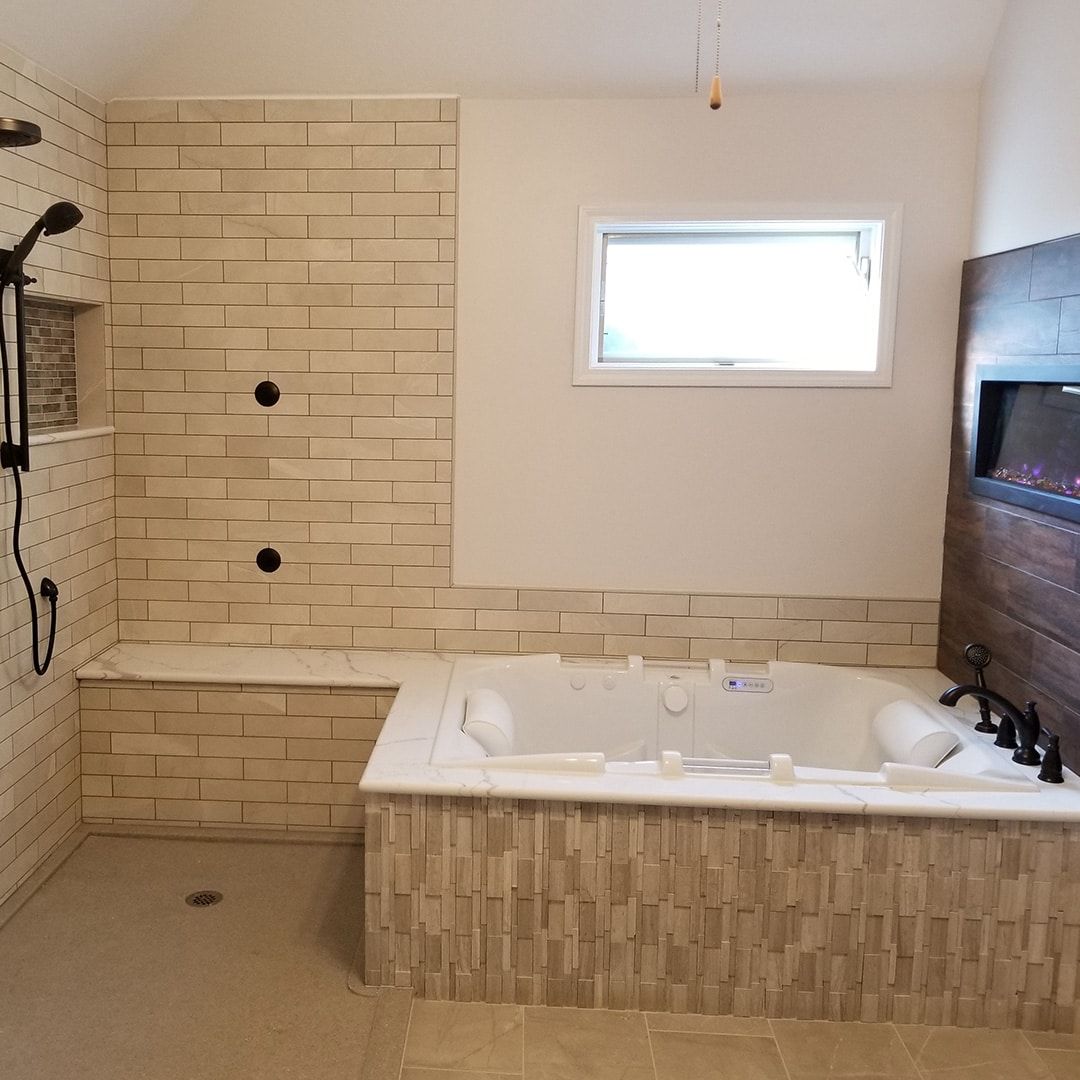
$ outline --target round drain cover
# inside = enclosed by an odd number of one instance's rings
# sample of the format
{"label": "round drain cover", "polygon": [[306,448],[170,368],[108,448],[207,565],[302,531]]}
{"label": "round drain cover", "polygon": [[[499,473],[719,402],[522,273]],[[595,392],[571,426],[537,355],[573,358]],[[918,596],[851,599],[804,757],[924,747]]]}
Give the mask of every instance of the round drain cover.
{"label": "round drain cover", "polygon": [[185,903],[191,906],[200,908],[212,906],[218,904],[223,898],[221,893],[213,890],[201,890],[189,894],[185,899]]}

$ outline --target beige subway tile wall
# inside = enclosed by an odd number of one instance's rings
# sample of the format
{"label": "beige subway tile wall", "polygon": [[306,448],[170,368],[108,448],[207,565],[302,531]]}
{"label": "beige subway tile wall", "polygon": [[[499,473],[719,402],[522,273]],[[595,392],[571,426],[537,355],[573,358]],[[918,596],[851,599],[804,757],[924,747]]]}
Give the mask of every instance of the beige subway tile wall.
{"label": "beige subway tile wall", "polygon": [[394,695],[349,688],[86,682],[81,685],[83,816],[89,822],[301,829],[308,828],[356,831],[363,825],[363,801],[356,786]]}
{"label": "beige subway tile wall", "polygon": [[[0,476],[0,903],[24,880],[79,821],[78,692],[73,672],[79,664],[117,640],[112,437],[99,431],[94,436],[32,446],[30,471],[22,475],[27,496],[22,549],[35,586],[45,574],[57,581],[61,593],[54,662],[43,678],[32,672],[29,606],[11,554],[15,488],[9,471]],[[42,143],[16,150],[0,150],[0,246],[11,248],[53,201],[74,201],[85,215],[78,229],[40,240],[28,261],[27,272],[39,280],[27,292],[106,306],[105,331],[108,335],[108,244],[105,110],[100,102],[0,45],[0,115],[30,120],[42,127]],[[107,336],[104,347],[106,384],[110,362]],[[7,320],[9,341],[15,327]],[[47,616],[40,623],[47,634]]]}
{"label": "beige subway tile wall", "polygon": [[[116,353],[118,512],[122,634],[130,640],[362,647],[435,646],[431,618],[414,625],[409,599],[398,613],[391,595],[401,590],[433,608],[435,588],[448,586],[456,150],[456,101],[439,99],[117,102],[109,106]],[[256,568],[255,555],[268,544],[281,552],[282,568],[270,575]],[[281,388],[273,408],[258,404],[253,389],[266,379]]]}
{"label": "beige subway tile wall", "polygon": [[[114,101],[108,109],[112,204],[121,637],[132,640],[619,655],[630,652],[671,659],[811,660],[819,662],[934,665],[938,605],[867,600],[453,588],[450,569],[457,113],[454,99]],[[271,576],[255,568],[255,555],[266,544],[281,552],[283,566]],[[252,391],[265,378],[279,385],[282,397],[272,409],[258,405]]]}

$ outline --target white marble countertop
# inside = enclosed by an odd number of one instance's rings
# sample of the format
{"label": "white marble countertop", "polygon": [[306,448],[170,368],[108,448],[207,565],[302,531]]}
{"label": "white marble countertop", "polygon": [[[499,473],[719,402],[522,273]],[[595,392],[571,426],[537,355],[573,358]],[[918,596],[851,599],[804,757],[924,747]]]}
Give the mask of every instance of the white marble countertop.
{"label": "white marble countertop", "polygon": [[[432,765],[432,750],[454,665],[481,666],[506,657],[305,648],[152,644],[122,644],[113,646],[75,672],[79,680],[398,688],[395,700],[359,785],[363,792],[597,802],[710,806],[743,809],[936,817],[1080,821],[1080,779],[1067,771],[1064,785],[1039,784],[1035,792],[916,790],[833,784],[781,784],[763,780],[689,776],[675,782],[663,777],[608,774],[584,778],[573,774],[533,773],[477,766],[466,769]],[[884,669],[879,673],[910,684],[914,696],[936,697],[950,682],[933,669]],[[971,707],[956,711],[972,727],[978,713]],[[1034,770],[1015,766],[1019,774],[1030,778]]]}
{"label": "white marble countertop", "polygon": [[454,657],[430,653],[393,652],[250,646],[130,643],[114,645],[76,671],[76,678],[86,681],[129,681],[379,688],[396,688],[407,680],[448,678]]}

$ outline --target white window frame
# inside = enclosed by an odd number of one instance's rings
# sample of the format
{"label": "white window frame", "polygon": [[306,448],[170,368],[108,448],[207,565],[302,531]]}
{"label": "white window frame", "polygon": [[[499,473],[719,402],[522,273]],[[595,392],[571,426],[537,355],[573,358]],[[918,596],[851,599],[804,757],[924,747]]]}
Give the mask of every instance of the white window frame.
{"label": "white window frame", "polygon": [[[573,385],[676,386],[891,387],[900,260],[902,213],[901,204],[785,205],[770,204],[702,206],[638,206],[627,209],[580,207],[579,220]],[[870,271],[880,282],[877,362],[874,371],[779,369],[738,365],[679,365],[673,362],[620,364],[599,361],[604,235],[617,232],[654,230],[680,231],[702,223],[732,225],[757,222],[790,223],[793,227],[809,222],[849,225],[882,224],[882,254]]]}

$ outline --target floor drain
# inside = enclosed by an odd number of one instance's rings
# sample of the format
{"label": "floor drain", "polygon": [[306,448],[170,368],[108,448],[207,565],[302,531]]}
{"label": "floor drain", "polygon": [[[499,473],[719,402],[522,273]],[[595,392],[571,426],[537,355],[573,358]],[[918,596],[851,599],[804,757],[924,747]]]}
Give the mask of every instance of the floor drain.
{"label": "floor drain", "polygon": [[190,894],[185,899],[185,903],[190,906],[199,908],[212,906],[217,904],[224,898],[220,892],[209,890],[201,890]]}

